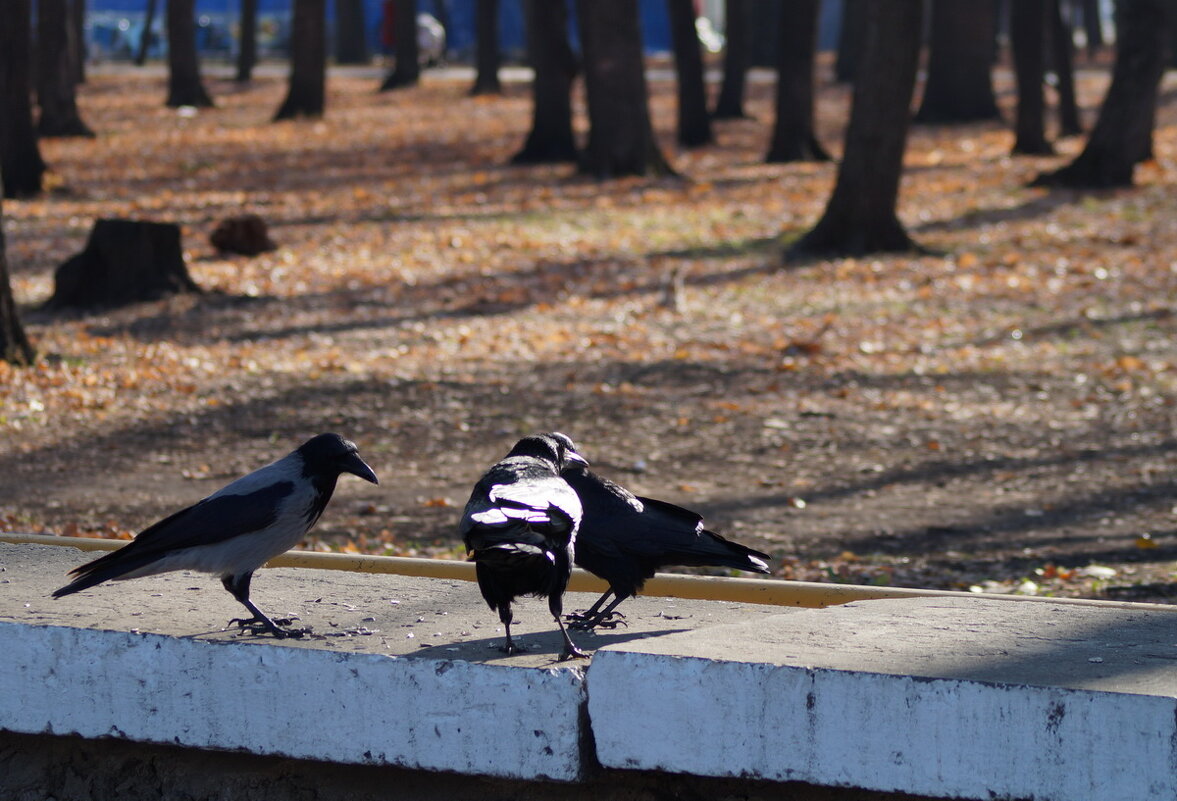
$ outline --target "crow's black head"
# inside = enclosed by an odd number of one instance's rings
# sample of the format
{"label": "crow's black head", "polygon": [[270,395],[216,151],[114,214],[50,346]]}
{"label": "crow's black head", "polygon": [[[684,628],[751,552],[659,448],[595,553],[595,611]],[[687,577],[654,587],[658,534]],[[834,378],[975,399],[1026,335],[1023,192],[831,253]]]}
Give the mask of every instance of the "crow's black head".
{"label": "crow's black head", "polygon": [[527,456],[542,459],[552,463],[557,473],[572,464],[588,465],[587,460],[577,452],[575,444],[568,436],[559,432],[553,432],[526,437],[518,441],[507,456]]}
{"label": "crow's black head", "polygon": [[325,433],[313,437],[295,451],[304,459],[304,472],[309,475],[333,478],[344,472],[350,473],[374,484],[378,484],[378,480],[373,470],[360,458],[356,444],[334,433]]}

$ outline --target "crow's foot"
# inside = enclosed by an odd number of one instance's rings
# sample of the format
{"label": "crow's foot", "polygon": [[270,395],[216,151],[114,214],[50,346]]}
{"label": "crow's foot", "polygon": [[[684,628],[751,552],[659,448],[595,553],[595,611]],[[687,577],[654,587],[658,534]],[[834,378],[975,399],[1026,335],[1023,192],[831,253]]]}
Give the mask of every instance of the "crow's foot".
{"label": "crow's foot", "polygon": [[613,630],[620,625],[628,627],[628,623],[624,620],[624,615],[618,612],[612,612],[605,615],[600,615],[592,617],[582,614],[566,614],[565,619],[569,621],[569,628],[577,630],[591,630],[600,628]]}
{"label": "crow's foot", "polygon": [[247,631],[254,636],[269,634],[277,639],[292,638],[300,638],[311,632],[311,628],[284,628],[293,625],[293,619],[287,618],[272,620],[265,618],[254,617],[249,619],[239,618],[231,619],[225,627],[236,625],[241,632]]}
{"label": "crow's foot", "polygon": [[560,662],[575,658],[588,658],[590,654],[573,645],[569,645],[564,649],[559,658]]}

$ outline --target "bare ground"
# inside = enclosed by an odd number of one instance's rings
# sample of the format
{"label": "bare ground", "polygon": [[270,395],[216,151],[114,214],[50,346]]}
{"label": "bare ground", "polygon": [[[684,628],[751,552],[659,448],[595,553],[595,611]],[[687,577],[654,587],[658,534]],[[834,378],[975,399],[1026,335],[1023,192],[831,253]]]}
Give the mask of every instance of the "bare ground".
{"label": "bare ground", "polygon": [[[772,554],[781,577],[1158,601],[1177,598],[1177,359],[1173,305],[1177,283],[1177,115],[1167,83],[1153,162],[1139,167],[1137,189],[1088,195],[1025,189],[1025,181],[1076,152],[1081,142],[1063,142],[1057,159],[1011,159],[1012,136],[1000,125],[913,129],[900,213],[913,236],[940,254],[785,263],[781,247],[817,219],[835,173],[832,165],[763,165],[771,86],[753,83],[753,119],[720,126],[718,147],[671,156],[690,181],[586,183],[566,168],[503,167],[527,129],[528,101],[523,86],[491,100],[465,98],[463,85],[428,78],[422,88],[381,96],[364,76],[333,74],[327,119],[271,125],[283,82],[266,78],[247,89],[211,80],[220,107],[190,118],[162,108],[162,80],[149,74],[98,73],[83,91],[83,116],[100,133],[96,142],[45,142],[54,188],[47,198],[4,205],[16,291],[45,361],[32,371],[0,371],[0,525],[9,529],[123,537],[326,429],[354,438],[383,481],[377,488],[345,480],[308,547],[461,558],[455,522],[472,482],[523,433],[557,428],[574,436],[597,468],[640,492],[698,508],[715,530]],[[97,216],[139,216],[183,222],[191,272],[208,292],[91,315],[48,315],[35,308],[51,291],[52,268],[78,249]],[[268,219],[281,250],[253,259],[220,257],[206,242],[216,220],[245,209]],[[824,86],[819,114],[823,137],[835,150],[846,113],[846,91]],[[671,138],[673,84],[654,82],[657,123]],[[1080,82],[1090,123],[1107,78],[1092,70]]]}

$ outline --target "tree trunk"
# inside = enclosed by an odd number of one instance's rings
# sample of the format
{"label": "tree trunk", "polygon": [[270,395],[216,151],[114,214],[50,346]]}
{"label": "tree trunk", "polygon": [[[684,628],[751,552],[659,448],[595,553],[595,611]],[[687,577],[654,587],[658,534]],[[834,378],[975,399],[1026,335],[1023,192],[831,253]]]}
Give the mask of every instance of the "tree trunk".
{"label": "tree trunk", "polygon": [[1047,0],[1017,0],[1010,5],[1010,40],[1012,48],[1017,89],[1017,105],[1013,153],[1033,155],[1054,153],[1052,145],[1045,138],[1045,106],[1043,86],[1044,66],[1044,52],[1047,10]]}
{"label": "tree trunk", "polygon": [[719,94],[713,114],[714,119],[740,119],[746,117],[744,109],[744,99],[747,73],[749,64],[748,53],[749,10],[748,6],[749,0],[725,0],[725,44],[723,66],[723,76]]}
{"label": "tree trunk", "polygon": [[697,33],[694,0],[667,0],[668,15],[677,77],[677,140],[682,147],[692,148],[710,144],[713,140],[707,103],[702,52]]}
{"label": "tree trunk", "polygon": [[252,78],[252,71],[257,62],[257,28],[258,0],[241,0],[239,29],[240,27],[239,47],[236,64],[236,70],[235,81],[239,83],[249,83]]}
{"label": "tree trunk", "polygon": [[637,4],[635,0],[581,0],[576,7],[583,48],[590,131],[588,146],[581,157],[580,172],[602,179],[631,175],[670,175],[675,173],[662,154],[655,138],[650,118]]}
{"label": "tree trunk", "polygon": [[31,0],[0,0],[0,174],[2,174],[3,196],[7,198],[29,197],[41,193],[45,164],[41,156],[34,128],[31,98],[30,72],[31,66]]}
{"label": "tree trunk", "polygon": [[147,0],[145,12],[145,18],[143,30],[133,62],[138,66],[143,66],[146,62],[148,51],[154,37],[153,32],[154,22],[157,10],[157,0]]}
{"label": "tree trunk", "polygon": [[96,220],[83,251],[66,260],[54,273],[53,295],[46,303],[46,308],[92,308],[120,306],[182,292],[201,292],[189,274],[180,245],[180,227],[173,222],[147,222],[139,220]]}
{"label": "tree trunk", "polygon": [[0,360],[19,365],[31,365],[35,358],[35,352],[22,326],[11,287],[4,234],[2,208],[0,208]]}
{"label": "tree trunk", "polygon": [[819,0],[792,0],[782,20],[778,53],[776,104],[776,118],[766,162],[781,163],[797,161],[827,161],[829,156],[815,135],[815,113],[814,70]]}
{"label": "tree trunk", "polygon": [[69,47],[71,52],[70,67],[74,85],[85,84],[86,78],[85,64],[86,60],[85,18],[86,14],[86,0],[71,0],[69,7],[70,31]]}
{"label": "tree trunk", "polygon": [[287,96],[275,114],[274,121],[304,117],[314,118],[323,116],[325,105],[326,52],[325,12],[325,0],[294,0],[291,34],[291,66]]}
{"label": "tree trunk", "polygon": [[1074,49],[1071,27],[1064,18],[1061,0],[1049,0],[1049,10],[1051,30],[1049,38],[1052,58],[1057,81],[1059,122],[1061,135],[1072,136],[1082,133],[1075,91],[1073,66],[1074,58]]}
{"label": "tree trunk", "polygon": [[1054,172],[1041,175],[1034,181],[1034,185],[1102,188],[1132,185],[1134,165],[1150,151],[1160,83],[1164,70],[1165,43],[1174,10],[1171,0],[1134,0],[1118,5],[1116,56],[1111,83],[1085,148],[1073,162]]}
{"label": "tree trunk", "polygon": [[1087,56],[1089,60],[1094,61],[1098,55],[1098,51],[1105,45],[1099,11],[1100,0],[1081,0],[1083,22],[1086,39]]}
{"label": "tree trunk", "polygon": [[93,137],[94,133],[82,122],[77,105],[71,60],[68,0],[38,0],[37,94],[40,110],[37,132],[41,137]]}
{"label": "tree trunk", "polygon": [[386,77],[380,90],[385,91],[417,85],[420,79],[419,53],[416,21],[418,10],[417,0],[395,0],[394,5],[393,22],[395,57],[394,69]]}
{"label": "tree trunk", "polygon": [[470,92],[471,95],[502,94],[502,88],[499,78],[501,59],[499,29],[499,0],[477,0],[476,17],[476,78]]}
{"label": "tree trunk", "polygon": [[997,0],[938,0],[931,4],[931,43],[923,101],[915,119],[924,123],[961,123],[1000,118],[992,81],[991,68],[996,27]]}
{"label": "tree trunk", "polygon": [[196,41],[195,0],[167,0],[167,25],[169,76],[166,106],[175,108],[183,106],[210,107],[214,104],[202,84]]}
{"label": "tree trunk", "polygon": [[853,82],[857,75],[859,62],[867,32],[866,21],[867,10],[871,0],[844,0],[843,5],[835,65],[835,77],[838,82]]}
{"label": "tree trunk", "polygon": [[95,222],[84,250],[59,266],[55,273],[55,291],[45,306],[50,309],[109,307],[156,299],[175,293],[200,291],[189,275],[182,255],[180,227],[176,224],[117,219],[100,219]]}
{"label": "tree trunk", "polygon": [[861,254],[870,252],[912,250],[915,246],[895,214],[919,56],[923,0],[892,0],[869,5],[866,36],[854,91],[843,156],[833,193],[820,222],[791,249],[793,254],[830,253]]}
{"label": "tree trunk", "polygon": [[371,62],[366,37],[366,26],[363,0],[335,0],[335,63],[343,65],[365,65]]}
{"label": "tree trunk", "polygon": [[512,158],[513,163],[555,163],[576,161],[577,155],[572,123],[571,86],[577,70],[576,60],[568,40],[568,12],[565,0],[524,0],[524,7],[529,57],[534,74],[532,89],[533,97],[532,126],[524,145]]}

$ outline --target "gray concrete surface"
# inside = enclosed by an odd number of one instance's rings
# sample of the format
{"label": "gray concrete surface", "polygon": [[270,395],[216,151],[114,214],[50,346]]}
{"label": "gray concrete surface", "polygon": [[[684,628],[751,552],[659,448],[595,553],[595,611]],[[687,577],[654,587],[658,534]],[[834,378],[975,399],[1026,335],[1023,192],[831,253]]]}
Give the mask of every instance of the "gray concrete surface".
{"label": "gray concrete surface", "polygon": [[[280,641],[224,629],[228,621],[246,612],[212,576],[184,572],[106,584],[60,599],[50,598],[51,591],[67,583],[67,571],[101,555],[58,546],[11,545],[0,542],[0,621],[152,633],[192,638],[435,659],[449,659],[518,667],[583,667],[583,661],[557,662],[562,642],[543,599],[524,598],[517,604],[513,636],[527,651],[510,657],[502,653],[503,631],[496,614],[487,607],[473,582],[289,568],[262,569],[254,576],[251,598],[270,617],[297,617],[296,626],[312,628],[310,636]],[[625,625],[602,633],[572,632],[577,644],[589,651],[607,644],[780,614],[780,606],[640,597],[624,602]],[[580,592],[565,596],[565,611],[587,608],[597,597]]]}
{"label": "gray concrete surface", "polygon": [[609,646],[596,653],[588,679],[588,704],[600,762],[607,767],[814,782],[830,785],[968,798],[1027,798],[1066,801],[1177,797],[1177,612],[978,599],[930,598],[867,601]]}
{"label": "gray concrete surface", "polygon": [[[58,782],[46,754],[63,752],[62,765],[99,765],[95,788],[130,764],[107,739],[134,741],[154,750],[187,745],[133,764],[145,788],[176,765],[220,762],[216,752],[237,751],[265,760],[294,758],[290,785],[251,779],[241,798],[276,798],[276,787],[318,798],[314,775],[342,775],[315,764],[355,765],[357,770],[400,770],[421,797],[489,793],[504,798],[577,797],[657,799],[665,776],[676,797],[773,797],[775,787],[796,798],[939,797],[1052,801],[1177,798],[1177,611],[964,597],[875,600],[810,610],[733,603],[641,597],[625,603],[628,627],[578,638],[593,658],[559,663],[560,639],[540,599],[522,601],[515,633],[528,650],[510,658],[498,651],[504,635],[471,582],[299,569],[260,570],[253,599],[273,616],[295,616],[313,631],[302,639],[277,641],[221,628],[242,611],[214,578],[177,574],[106,585],[57,601],[49,597],[71,568],[93,557],[70,548],[0,544],[0,733],[0,791]],[[567,608],[585,608],[594,596],[569,594]],[[3,777],[6,764],[22,768],[20,787]]]}

